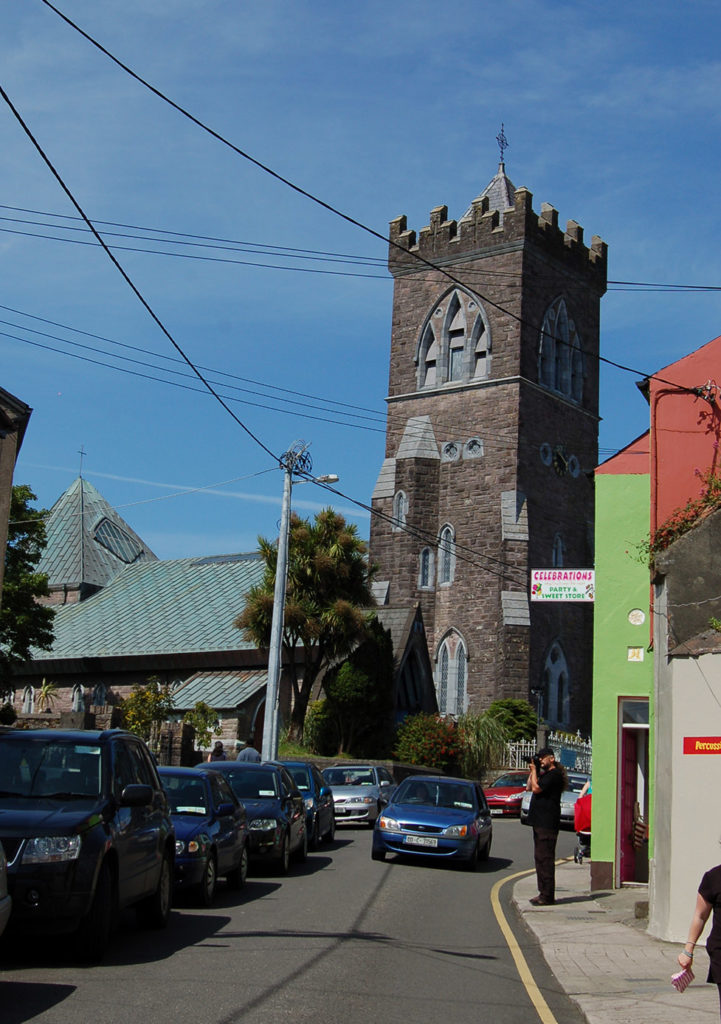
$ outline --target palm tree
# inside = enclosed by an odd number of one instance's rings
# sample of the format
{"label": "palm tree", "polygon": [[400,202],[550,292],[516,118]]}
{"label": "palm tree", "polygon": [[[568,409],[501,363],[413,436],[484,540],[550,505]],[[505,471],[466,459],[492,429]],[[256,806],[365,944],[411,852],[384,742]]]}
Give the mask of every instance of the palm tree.
{"label": "palm tree", "polygon": [[[348,655],[365,635],[371,616],[367,610],[374,602],[370,588],[372,573],[366,557],[366,545],[357,535],[357,528],[328,507],[317,514],[313,523],[294,514],[290,521],[287,582],[283,639],[284,658],[290,677],[293,694],[289,739],[302,740],[306,709],[315,682],[324,667]],[[266,566],[263,581],[248,592],[244,609],[234,622],[246,638],[260,647],[268,647],[270,638],[277,553],[276,542],[258,537],[260,552]]]}
{"label": "palm tree", "polygon": [[38,695],[38,704],[41,711],[49,713],[51,712],[58,694],[58,687],[56,683],[46,681],[44,676],[42,682]]}

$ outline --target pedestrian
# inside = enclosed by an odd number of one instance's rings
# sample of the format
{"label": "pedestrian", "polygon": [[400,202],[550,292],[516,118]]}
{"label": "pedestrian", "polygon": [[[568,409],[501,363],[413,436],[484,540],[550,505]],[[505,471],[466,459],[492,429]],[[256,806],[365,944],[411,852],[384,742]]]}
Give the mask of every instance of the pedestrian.
{"label": "pedestrian", "polygon": [[546,906],[555,904],[555,854],[560,822],[561,793],[567,788],[567,776],[564,768],[556,762],[553,747],[543,747],[530,764],[527,788],[532,791],[528,815],[528,824],[533,827],[534,845],[534,856],[539,893],[529,901],[535,906]]}
{"label": "pedestrian", "polygon": [[212,750],[209,754],[207,760],[208,762],[219,761],[223,761],[227,760],[222,741],[218,740],[217,739]]}
{"label": "pedestrian", "polygon": [[678,965],[685,970],[692,967],[695,946],[713,909],[712,927],[706,942],[706,948],[710,961],[707,982],[716,984],[718,988],[721,1008],[721,865],[717,865],[704,874],[698,889],[695,908],[688,933],[688,938],[682,951],[678,956]]}
{"label": "pedestrian", "polygon": [[261,761],[261,754],[248,742],[244,744],[242,741],[236,740],[235,745],[237,752],[235,760],[256,763]]}

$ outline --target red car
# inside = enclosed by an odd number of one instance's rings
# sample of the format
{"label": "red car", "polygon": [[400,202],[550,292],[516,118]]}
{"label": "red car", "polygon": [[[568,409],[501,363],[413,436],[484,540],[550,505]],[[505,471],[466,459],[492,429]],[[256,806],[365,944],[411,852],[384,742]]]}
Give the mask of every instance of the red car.
{"label": "red car", "polygon": [[492,816],[519,816],[522,798],[525,791],[529,772],[523,771],[513,771],[505,774],[496,779],[491,785],[483,788]]}

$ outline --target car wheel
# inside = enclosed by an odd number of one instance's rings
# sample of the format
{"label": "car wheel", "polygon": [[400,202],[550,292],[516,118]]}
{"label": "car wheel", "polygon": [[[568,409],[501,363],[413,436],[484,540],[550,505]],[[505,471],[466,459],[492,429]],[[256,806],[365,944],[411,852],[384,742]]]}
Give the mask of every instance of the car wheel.
{"label": "car wheel", "polygon": [[288,834],[284,832],[281,842],[281,846],[278,858],[278,864],[279,872],[284,875],[288,873],[290,862],[290,855]]}
{"label": "car wheel", "polygon": [[492,842],[492,835],[488,840],[483,849],[479,854],[479,860],[486,862],[490,857]]}
{"label": "car wheel", "polygon": [[239,890],[244,887],[247,879],[249,862],[247,846],[248,845],[244,844],[240,861],[237,867],[226,876],[227,883],[231,889]]}
{"label": "car wheel", "polygon": [[311,836],[309,843],[309,848],[314,851],[318,848],[320,841],[320,824],[317,814],[313,821],[313,826]]}
{"label": "car wheel", "polygon": [[324,843],[329,844],[334,842],[335,837],[336,827],[335,815],[334,812],[331,816],[331,822],[328,830],[322,837]]}
{"label": "car wheel", "polygon": [[205,907],[211,907],[214,898],[217,882],[217,864],[215,856],[212,852],[207,859],[201,882],[198,887],[198,900],[200,904]]}
{"label": "car wheel", "polygon": [[172,870],[170,857],[164,853],[162,860],[158,882],[155,892],[138,904],[137,912],[139,920],[145,926],[159,929],[166,927],[170,915],[172,886]]}
{"label": "car wheel", "polygon": [[464,863],[464,867],[469,871],[472,872],[477,870],[479,862],[479,852],[478,841],[474,845],[471,857]]}
{"label": "car wheel", "polygon": [[303,834],[301,843],[295,853],[295,858],[298,863],[303,863],[306,861],[308,852],[308,836],[307,829],[304,827]]}
{"label": "car wheel", "polygon": [[386,856],[386,851],[382,849],[378,849],[372,848],[371,853],[371,859],[374,861],[384,861]]}
{"label": "car wheel", "polygon": [[107,947],[115,914],[116,894],[112,874],[106,861],[101,866],[92,903],[89,912],[81,921],[76,934],[76,949],[78,958],[85,964],[96,964],[101,962]]}

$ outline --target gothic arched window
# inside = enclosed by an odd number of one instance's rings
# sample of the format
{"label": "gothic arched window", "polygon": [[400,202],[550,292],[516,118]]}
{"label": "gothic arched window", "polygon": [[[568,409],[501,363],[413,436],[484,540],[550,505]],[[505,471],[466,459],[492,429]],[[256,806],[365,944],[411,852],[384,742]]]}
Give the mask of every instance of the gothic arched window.
{"label": "gothic arched window", "polygon": [[433,576],[434,556],[432,548],[426,547],[421,550],[419,562],[419,574],[418,585],[420,589],[429,589],[433,587]]}
{"label": "gothic arched window", "polygon": [[538,378],[540,383],[579,404],[583,401],[584,366],[580,340],[573,320],[569,318],[565,300],[559,296],[546,311],[542,325],[538,356]]}
{"label": "gothic arched window", "polygon": [[84,710],[84,705],[83,688],[80,684],[76,684],[73,688],[72,693],[72,701],[71,708],[73,712],[80,712]]}
{"label": "gothic arched window", "polygon": [[568,724],[570,717],[570,674],[565,654],[560,642],[556,640],[552,644],[547,654],[542,672],[543,686],[543,704],[551,724],[560,727]]}
{"label": "gothic arched window", "polygon": [[438,651],[436,688],[439,712],[444,715],[462,715],[467,708],[467,656],[464,642],[458,633],[453,630],[443,640]]}
{"label": "gothic arched window", "polygon": [[393,531],[401,531],[406,524],[408,509],[408,498],[404,491],[397,491],[394,497],[393,506],[393,521],[391,525]]}
{"label": "gothic arched window", "polygon": [[417,385],[420,389],[435,387],[448,383],[466,382],[487,378],[490,374],[490,355],[491,349],[489,324],[479,300],[469,292],[459,288],[452,288],[437,301],[422,330],[416,353]]}
{"label": "gothic arched window", "polygon": [[565,547],[562,536],[558,533],[554,536],[552,555],[552,566],[555,568],[561,568],[564,564],[564,559]]}
{"label": "gothic arched window", "polygon": [[105,706],[107,702],[107,690],[105,684],[99,683],[94,687],[92,695],[92,704],[95,706]]}
{"label": "gothic arched window", "polygon": [[22,713],[31,714],[34,712],[34,690],[32,686],[28,686],[23,690]]}
{"label": "gothic arched window", "polygon": [[441,584],[449,584],[453,582],[455,571],[455,536],[453,528],[449,525],[445,525],[442,529],[439,536],[439,551],[438,582]]}

